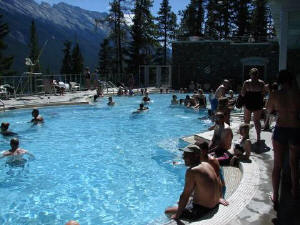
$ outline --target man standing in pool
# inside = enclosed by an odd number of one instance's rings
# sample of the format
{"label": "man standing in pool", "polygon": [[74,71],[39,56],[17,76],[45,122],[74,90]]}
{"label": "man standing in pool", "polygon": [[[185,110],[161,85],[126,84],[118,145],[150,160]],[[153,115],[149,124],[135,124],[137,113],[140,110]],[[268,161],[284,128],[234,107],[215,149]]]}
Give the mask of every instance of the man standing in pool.
{"label": "man standing in pool", "polygon": [[[189,167],[186,172],[185,177],[185,185],[182,193],[180,197],[178,207],[170,207],[165,210],[165,213],[171,216],[172,219],[179,219],[181,218],[194,220],[199,218],[218,206],[221,194],[221,186],[219,179],[216,174],[213,167],[209,163],[205,162],[200,163],[200,159],[201,149],[196,145],[189,145],[183,149],[182,148],[185,165]],[[193,193],[193,199],[189,203],[189,200]]]}
{"label": "man standing in pool", "polygon": [[35,124],[39,123],[43,123],[44,121],[43,117],[39,115],[39,110],[37,109],[33,109],[32,113],[33,119],[30,121]]}
{"label": "man standing in pool", "polygon": [[11,149],[7,151],[2,152],[1,156],[0,154],[0,159],[5,157],[9,157],[7,164],[11,166],[22,166],[24,165],[26,161],[22,156],[26,154],[32,157],[34,160],[34,155],[26,150],[19,148],[19,141],[17,138],[13,138],[10,142]]}

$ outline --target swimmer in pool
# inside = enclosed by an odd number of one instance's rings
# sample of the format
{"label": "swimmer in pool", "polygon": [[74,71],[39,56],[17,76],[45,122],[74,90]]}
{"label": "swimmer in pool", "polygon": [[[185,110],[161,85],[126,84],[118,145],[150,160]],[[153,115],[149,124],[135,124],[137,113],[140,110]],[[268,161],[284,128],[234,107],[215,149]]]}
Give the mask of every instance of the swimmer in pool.
{"label": "swimmer in pool", "polygon": [[115,103],[112,98],[111,96],[107,99],[109,100],[107,104],[109,106],[114,106],[115,104]]}
{"label": "swimmer in pool", "polygon": [[16,135],[18,134],[11,131],[8,130],[10,124],[6,122],[2,122],[1,125],[1,134],[4,136],[11,136]]}
{"label": "swimmer in pool", "polygon": [[2,153],[0,156],[0,159],[3,158],[7,157],[7,161],[6,163],[11,166],[22,166],[24,165],[26,161],[23,157],[23,155],[27,154],[28,155],[33,159],[35,158],[33,154],[26,150],[19,148],[19,142],[18,138],[12,138],[10,142],[11,149],[3,152]]}
{"label": "swimmer in pool", "polygon": [[141,107],[134,112],[132,113],[134,114],[143,112],[148,110],[149,108],[148,107],[144,107],[144,104],[142,103],[141,102],[140,106]]}
{"label": "swimmer in pool", "polygon": [[30,121],[35,124],[39,123],[43,123],[44,121],[43,117],[39,115],[39,110],[37,109],[33,109],[32,112],[33,119]]}

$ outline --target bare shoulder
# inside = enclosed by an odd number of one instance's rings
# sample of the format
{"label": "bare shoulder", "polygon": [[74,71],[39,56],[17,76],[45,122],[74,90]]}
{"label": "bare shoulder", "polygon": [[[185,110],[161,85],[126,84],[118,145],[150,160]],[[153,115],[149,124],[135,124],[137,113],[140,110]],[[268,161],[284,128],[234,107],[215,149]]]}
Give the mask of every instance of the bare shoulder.
{"label": "bare shoulder", "polygon": [[19,148],[18,151],[20,153],[24,154],[28,152],[27,150]]}
{"label": "bare shoulder", "polygon": [[260,83],[258,84],[265,85],[265,82],[264,81],[259,79],[258,81]]}
{"label": "bare shoulder", "polygon": [[230,126],[226,123],[225,122],[224,129],[226,130],[230,130],[231,131],[232,130]]}
{"label": "bare shoulder", "polygon": [[251,83],[251,79],[246,80],[244,81],[244,85],[249,85],[247,84]]}
{"label": "bare shoulder", "polygon": [[11,153],[8,151],[3,151],[1,154],[4,156],[9,156]]}

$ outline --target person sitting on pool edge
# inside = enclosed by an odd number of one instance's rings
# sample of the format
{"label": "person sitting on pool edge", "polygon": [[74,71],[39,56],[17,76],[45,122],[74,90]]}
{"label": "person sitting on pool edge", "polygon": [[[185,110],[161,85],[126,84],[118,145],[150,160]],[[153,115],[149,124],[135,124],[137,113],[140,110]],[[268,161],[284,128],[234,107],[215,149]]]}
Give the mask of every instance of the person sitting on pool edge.
{"label": "person sitting on pool edge", "polygon": [[16,135],[18,134],[11,131],[8,130],[10,124],[6,122],[2,122],[1,125],[1,134],[4,136],[11,136]]}
{"label": "person sitting on pool edge", "polygon": [[114,106],[115,104],[115,102],[114,102],[112,97],[111,96],[107,99],[109,100],[107,104],[109,106]]}
{"label": "person sitting on pool edge", "polygon": [[[182,218],[184,219],[195,220],[200,218],[218,206],[221,194],[221,185],[219,179],[216,174],[213,167],[209,163],[205,162],[200,162],[200,158],[201,150],[199,146],[190,144],[182,150],[183,152],[183,157],[185,164],[188,168],[185,175],[185,183],[184,188],[179,200],[178,206],[166,208],[165,213],[171,216],[172,219],[178,219]],[[189,203],[189,199],[193,194],[193,199]]]}
{"label": "person sitting on pool edge", "polygon": [[141,103],[139,109],[137,109],[134,113],[133,111],[134,115],[136,113],[140,113],[148,110],[149,108],[148,107],[144,107],[144,105],[145,104]]}
{"label": "person sitting on pool edge", "polygon": [[19,148],[19,142],[18,138],[12,138],[10,142],[11,149],[3,152],[2,153],[0,156],[0,159],[5,157],[9,157],[7,164],[11,166],[24,166],[24,165],[26,161],[22,156],[26,154],[32,157],[33,160],[35,158],[34,155],[26,150]]}
{"label": "person sitting on pool edge", "polygon": [[222,193],[219,203],[224,205],[226,206],[230,204],[224,199],[226,190],[226,186],[225,184],[223,168],[221,167],[217,159],[211,155],[208,154],[209,148],[209,146],[207,142],[202,142],[196,141],[195,145],[199,146],[201,150],[200,159],[201,162],[206,162],[210,164],[214,169],[218,178],[220,179]]}
{"label": "person sitting on pool edge", "polygon": [[212,139],[209,148],[210,148],[209,152],[215,155],[215,156],[218,160],[221,166],[228,165],[230,164],[230,161],[232,156],[228,151],[231,147],[233,136],[232,130],[230,126],[227,124],[225,122],[224,114],[221,112],[217,112],[215,116],[215,122],[213,138]]}
{"label": "person sitting on pool edge", "polygon": [[43,117],[39,115],[39,110],[37,109],[33,109],[32,112],[33,119],[31,121],[32,123],[36,123],[35,124],[44,122],[44,121]]}
{"label": "person sitting on pool edge", "polygon": [[230,162],[230,165],[238,167],[240,161],[242,160],[249,161],[249,160],[251,153],[251,142],[249,138],[249,134],[250,126],[249,124],[244,123],[240,125],[239,130],[241,137],[240,141],[234,145],[234,154]]}

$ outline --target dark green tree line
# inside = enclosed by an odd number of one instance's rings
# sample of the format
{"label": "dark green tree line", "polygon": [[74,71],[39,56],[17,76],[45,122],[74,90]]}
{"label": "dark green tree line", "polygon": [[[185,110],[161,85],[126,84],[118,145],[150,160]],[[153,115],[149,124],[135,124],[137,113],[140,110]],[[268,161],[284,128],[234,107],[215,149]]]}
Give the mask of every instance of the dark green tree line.
{"label": "dark green tree line", "polygon": [[11,67],[13,63],[13,57],[11,56],[4,56],[4,52],[7,48],[7,45],[5,44],[3,39],[6,37],[9,32],[9,29],[7,24],[2,22],[1,20],[2,20],[3,15],[0,14],[0,76],[3,76],[12,74],[13,72],[11,69]]}
{"label": "dark green tree line", "polygon": [[132,11],[134,15],[133,20],[133,24],[131,27],[130,33],[132,38],[129,48],[129,58],[130,56],[129,65],[129,71],[137,74],[139,70],[139,65],[148,64],[151,62],[151,56],[153,48],[157,46],[156,37],[157,32],[156,31],[156,27],[154,23],[154,18],[150,10],[153,5],[153,0],[136,0],[133,11]]}
{"label": "dark green tree line", "polygon": [[30,58],[32,63],[34,64],[33,68],[30,68],[31,71],[32,69],[32,72],[40,72],[40,62],[39,64],[40,50],[39,43],[36,29],[35,22],[33,19],[31,24],[30,31],[30,38],[29,47],[30,51],[29,54],[29,58]]}
{"label": "dark green tree line", "polygon": [[72,44],[70,40],[69,42],[68,40],[64,42],[64,47],[63,51],[64,55],[60,72],[62,74],[72,74],[72,63],[71,48]]}

